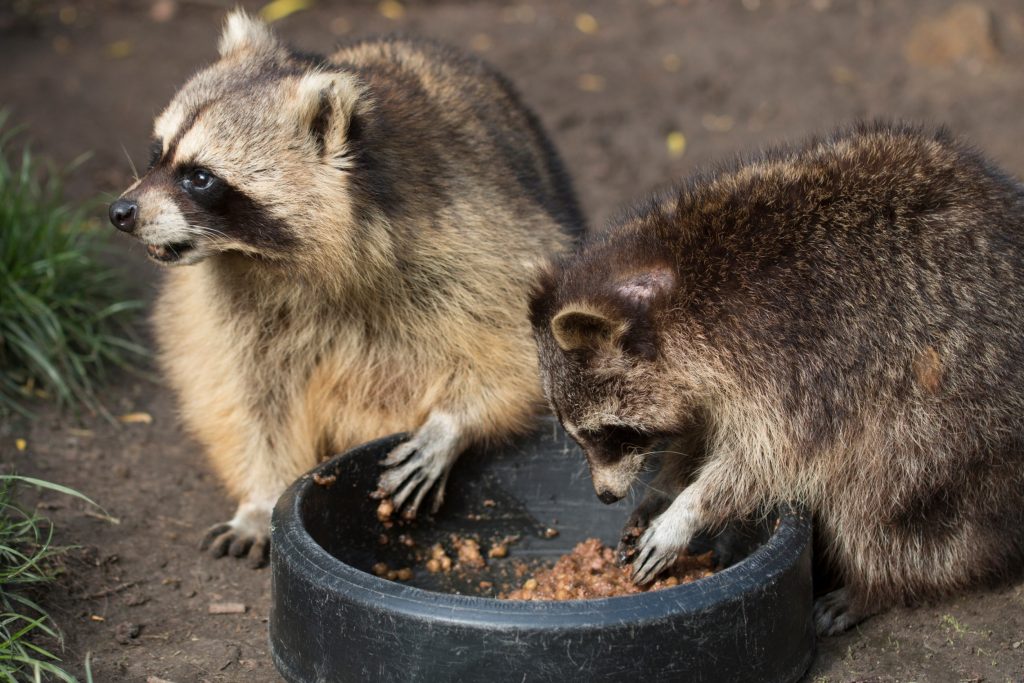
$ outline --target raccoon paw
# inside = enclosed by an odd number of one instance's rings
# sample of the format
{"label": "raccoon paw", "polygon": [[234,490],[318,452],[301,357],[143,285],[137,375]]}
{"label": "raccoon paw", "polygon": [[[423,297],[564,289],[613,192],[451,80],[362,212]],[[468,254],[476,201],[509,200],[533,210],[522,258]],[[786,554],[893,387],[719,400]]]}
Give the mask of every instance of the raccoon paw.
{"label": "raccoon paw", "polygon": [[632,562],[633,567],[632,578],[636,584],[641,585],[651,582],[677,559],[679,554],[691,541],[698,526],[694,505],[695,492],[691,489],[686,489],[676,497],[668,508],[654,519],[647,530],[641,535],[637,544],[637,551]]}
{"label": "raccoon paw", "polygon": [[849,590],[845,588],[840,588],[824,595],[815,601],[813,610],[816,629],[818,636],[827,636],[836,635],[845,631],[871,615],[853,608]]}
{"label": "raccoon paw", "polygon": [[239,508],[234,518],[228,522],[217,524],[208,529],[200,544],[200,549],[217,558],[227,555],[238,558],[244,557],[248,565],[254,569],[265,566],[268,560],[270,543],[269,534],[270,514],[271,506],[248,504],[243,504]]}
{"label": "raccoon paw", "polygon": [[435,514],[443,503],[445,488],[450,471],[462,451],[461,437],[452,420],[445,415],[435,415],[408,441],[398,446],[381,462],[388,469],[379,479],[378,490],[383,494],[391,497],[396,510],[400,510],[403,518],[414,519],[422,502],[430,491],[435,490],[430,513]]}
{"label": "raccoon paw", "polygon": [[653,492],[648,494],[632,512],[625,525],[617,547],[617,556],[620,565],[625,565],[632,561],[638,552],[637,545],[641,535],[650,525],[652,519],[661,514],[671,503],[672,499],[665,495]]}

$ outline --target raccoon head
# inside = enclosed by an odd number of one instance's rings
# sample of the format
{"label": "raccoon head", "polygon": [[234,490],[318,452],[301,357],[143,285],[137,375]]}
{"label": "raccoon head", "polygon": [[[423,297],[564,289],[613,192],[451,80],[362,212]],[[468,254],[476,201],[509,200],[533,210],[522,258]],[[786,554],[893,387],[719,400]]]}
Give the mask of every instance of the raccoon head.
{"label": "raccoon head", "polygon": [[538,346],[544,393],[567,433],[580,445],[586,455],[596,495],[606,504],[624,498],[653,446],[676,433],[686,401],[666,377],[662,334],[676,276],[672,267],[663,263],[621,266],[590,254],[580,254],[573,262],[545,275],[531,302],[531,321]]}
{"label": "raccoon head", "polygon": [[360,85],[352,74],[330,70],[284,48],[265,25],[238,11],[229,16],[219,44],[220,60],[191,78],[156,119],[149,170],[110,205],[109,216],[114,226],[145,243],[149,257],[163,264],[188,265],[222,252],[240,252],[259,259],[288,259],[290,264],[315,240],[323,253],[323,240],[340,239],[332,221],[345,220],[355,123],[362,106]]}

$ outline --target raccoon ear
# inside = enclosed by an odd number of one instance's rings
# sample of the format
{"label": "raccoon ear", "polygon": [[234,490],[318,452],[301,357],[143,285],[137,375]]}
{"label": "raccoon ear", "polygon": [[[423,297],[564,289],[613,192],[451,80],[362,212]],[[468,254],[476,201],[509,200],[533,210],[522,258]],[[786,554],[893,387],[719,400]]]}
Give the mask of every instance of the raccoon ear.
{"label": "raccoon ear", "polygon": [[625,331],[626,327],[624,321],[613,319],[594,308],[581,304],[571,304],[566,306],[554,316],[551,322],[551,331],[558,346],[565,351],[577,351],[584,350],[595,351],[612,348]]}
{"label": "raccoon ear", "polygon": [[343,72],[312,72],[299,79],[297,96],[299,120],[313,138],[321,154],[331,159],[344,158],[352,122],[363,90],[355,77]]}
{"label": "raccoon ear", "polygon": [[665,265],[659,265],[641,272],[619,279],[614,286],[616,294],[623,299],[634,305],[646,308],[657,298],[668,291],[674,286],[676,278],[672,269]]}
{"label": "raccoon ear", "polygon": [[218,45],[219,54],[223,58],[243,52],[258,53],[270,52],[278,48],[278,42],[269,28],[265,23],[251,16],[241,9],[237,9],[228,15]]}

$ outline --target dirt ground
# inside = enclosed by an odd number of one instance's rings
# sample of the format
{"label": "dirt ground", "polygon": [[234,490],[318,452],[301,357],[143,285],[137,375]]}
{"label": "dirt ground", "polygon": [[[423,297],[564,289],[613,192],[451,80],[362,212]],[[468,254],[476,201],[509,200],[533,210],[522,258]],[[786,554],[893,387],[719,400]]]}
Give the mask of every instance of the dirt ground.
{"label": "dirt ground", "polygon": [[[898,117],[950,124],[1018,176],[1024,173],[1021,114],[1024,103],[1024,6],[1011,0],[989,0],[975,4],[857,0],[782,0],[530,2],[317,3],[276,23],[283,37],[308,50],[326,51],[343,37],[398,31],[431,36],[480,53],[508,74],[545,122],[576,181],[584,208],[597,226],[624,204],[669,180],[728,155],[866,117]],[[204,527],[227,518],[233,509],[195,444],[182,432],[167,388],[127,377],[110,388],[105,397],[115,413],[146,412],[153,422],[113,426],[98,418],[77,419],[45,409],[38,420],[0,424],[0,457],[5,465],[76,487],[100,502],[116,524],[72,501],[46,495],[42,504],[58,525],[60,542],[83,546],[70,560],[68,575],[48,600],[67,633],[66,661],[79,664],[89,652],[96,681],[279,681],[269,659],[266,630],[270,593],[270,573],[207,558],[195,550]],[[65,162],[88,150],[94,154],[69,187],[77,199],[113,192],[126,185],[131,171],[125,154],[143,163],[151,120],[189,74],[214,57],[219,18],[236,0],[185,0],[157,2],[10,0],[0,3],[0,103],[30,125],[36,149]],[[808,681],[1024,681],[1024,584],[914,609],[899,609],[870,620],[849,634],[822,641]],[[149,299],[159,279],[139,247],[119,240],[117,252],[138,292]],[[245,613],[210,615],[210,604],[243,602]],[[15,452],[14,438],[27,438],[27,451]],[[11,7],[29,8],[30,16],[19,16]]]}

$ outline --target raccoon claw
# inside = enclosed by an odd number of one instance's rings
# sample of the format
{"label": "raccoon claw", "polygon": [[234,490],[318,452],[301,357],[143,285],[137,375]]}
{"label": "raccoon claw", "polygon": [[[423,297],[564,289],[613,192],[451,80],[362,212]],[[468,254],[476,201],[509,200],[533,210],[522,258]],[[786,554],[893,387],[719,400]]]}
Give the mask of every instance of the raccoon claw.
{"label": "raccoon claw", "polygon": [[655,546],[646,546],[641,549],[635,560],[631,579],[638,585],[644,585],[652,581],[676,559],[679,551],[667,551]]}
{"label": "raccoon claw", "polygon": [[632,580],[639,585],[643,585],[652,581],[676,560],[680,551],[687,547],[697,526],[691,509],[692,495],[684,492],[671,504],[667,510],[655,518],[636,543],[637,554],[633,564]]}
{"label": "raccoon claw", "polygon": [[269,506],[263,505],[243,504],[234,518],[229,522],[217,524],[208,529],[198,547],[214,558],[219,558],[229,555],[236,558],[245,558],[248,565],[253,568],[259,568],[266,565],[269,557]]}
{"label": "raccoon claw", "polygon": [[865,614],[853,609],[848,589],[840,588],[824,595],[815,601],[813,610],[815,626],[818,636],[827,636],[836,635],[845,631],[864,620],[870,614]]}
{"label": "raccoon claw", "polygon": [[434,491],[431,507],[431,514],[437,513],[443,502],[446,485],[451,467],[457,457],[441,452],[422,449],[417,447],[405,448],[414,442],[408,442],[398,447],[382,461],[382,465],[391,468],[380,477],[378,490],[391,497],[396,510],[400,510],[403,519],[415,519],[420,507],[430,490]]}
{"label": "raccoon claw", "polygon": [[624,528],[616,549],[619,565],[626,565],[631,563],[636,559],[638,552],[637,545],[641,537],[650,525],[652,519],[665,510],[671,502],[669,498],[661,496],[652,496],[644,499],[631,514]]}

